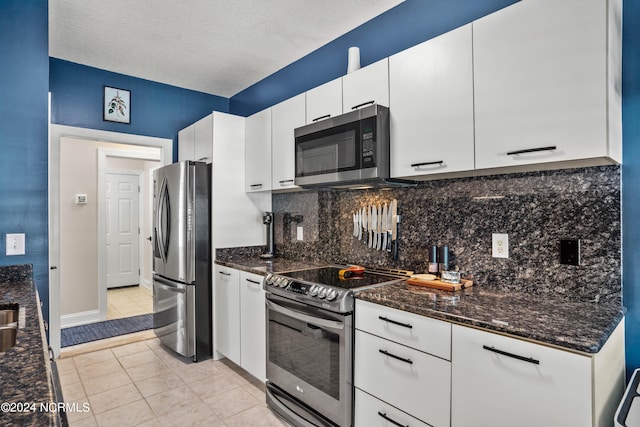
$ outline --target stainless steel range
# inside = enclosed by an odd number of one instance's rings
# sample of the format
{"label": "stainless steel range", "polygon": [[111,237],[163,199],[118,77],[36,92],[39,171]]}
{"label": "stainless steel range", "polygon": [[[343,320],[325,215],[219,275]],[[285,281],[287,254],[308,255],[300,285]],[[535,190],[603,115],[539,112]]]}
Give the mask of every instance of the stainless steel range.
{"label": "stainless steel range", "polygon": [[353,407],[353,329],[354,291],[398,282],[410,276],[411,272],[399,270],[379,270],[366,269],[363,274],[358,269],[341,266],[330,266],[266,276],[263,285],[266,292],[267,316],[267,403],[275,412],[295,426],[351,426]]}

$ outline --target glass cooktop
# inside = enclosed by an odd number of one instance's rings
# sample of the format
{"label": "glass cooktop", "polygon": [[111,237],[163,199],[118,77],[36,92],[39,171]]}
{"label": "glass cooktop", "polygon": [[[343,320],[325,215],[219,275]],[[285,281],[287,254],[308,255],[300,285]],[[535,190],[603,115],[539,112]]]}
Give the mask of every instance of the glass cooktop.
{"label": "glass cooktop", "polygon": [[353,275],[348,278],[340,278],[339,271],[347,267],[323,267],[319,268],[278,274],[283,276],[308,283],[322,285],[327,285],[345,289],[352,289],[380,284],[391,281],[399,280],[398,278],[389,276],[366,272],[362,275]]}

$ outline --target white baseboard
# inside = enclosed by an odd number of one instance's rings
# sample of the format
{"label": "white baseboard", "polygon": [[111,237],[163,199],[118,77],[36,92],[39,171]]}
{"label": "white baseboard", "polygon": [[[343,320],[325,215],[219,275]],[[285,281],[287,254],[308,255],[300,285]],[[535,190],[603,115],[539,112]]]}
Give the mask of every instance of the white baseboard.
{"label": "white baseboard", "polygon": [[142,286],[150,290],[152,290],[152,283],[151,281],[147,279],[143,279],[141,282],[141,286]]}
{"label": "white baseboard", "polygon": [[107,319],[102,319],[100,315],[99,310],[92,310],[88,311],[70,314],[62,315],[60,321],[60,327],[65,328],[98,322]]}

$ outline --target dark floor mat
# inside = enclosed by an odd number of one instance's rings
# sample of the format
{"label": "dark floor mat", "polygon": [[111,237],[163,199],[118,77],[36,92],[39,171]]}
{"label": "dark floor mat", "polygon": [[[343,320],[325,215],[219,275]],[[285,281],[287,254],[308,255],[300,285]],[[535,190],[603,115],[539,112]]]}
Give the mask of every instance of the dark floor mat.
{"label": "dark floor mat", "polygon": [[153,328],[153,314],[146,314],[136,316],[118,319],[109,320],[95,323],[61,329],[61,347],[66,347],[84,343],[113,337],[151,329]]}

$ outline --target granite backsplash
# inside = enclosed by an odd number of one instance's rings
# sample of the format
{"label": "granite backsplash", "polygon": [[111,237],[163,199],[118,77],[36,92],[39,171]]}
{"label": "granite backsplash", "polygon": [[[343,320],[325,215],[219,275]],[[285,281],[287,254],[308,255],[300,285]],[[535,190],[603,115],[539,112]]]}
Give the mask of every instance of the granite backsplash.
{"label": "granite backsplash", "polygon": [[[621,166],[608,166],[428,181],[419,183],[416,187],[335,191],[325,190],[274,194],[272,200],[274,214],[276,255],[302,261],[320,261],[400,268],[422,273],[427,271],[428,250],[431,245],[448,245],[450,252],[451,266],[457,265],[465,276],[474,280],[475,285],[525,292],[563,294],[572,299],[591,300],[598,298],[614,301],[621,301]],[[400,214],[398,258],[394,260],[388,252],[373,250],[353,236],[353,214],[359,207],[388,202],[396,198]],[[561,265],[559,259],[559,239],[581,239],[581,266]],[[492,258],[492,233],[507,233],[509,240],[509,259]],[[297,226],[303,227],[303,241],[297,240]]]}

